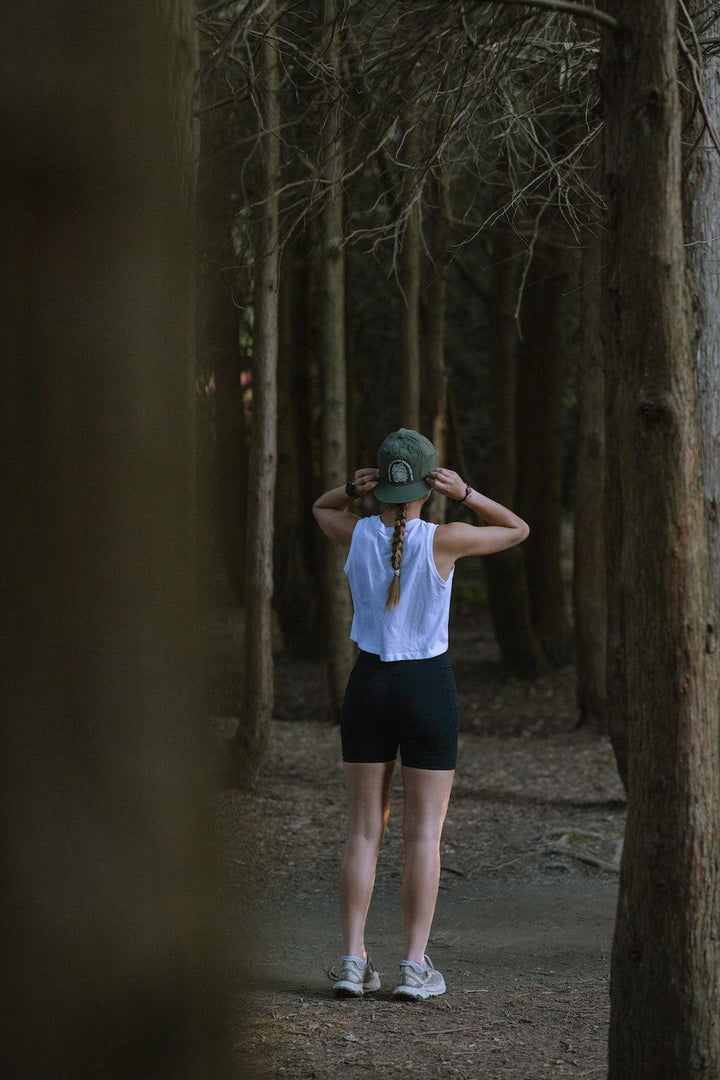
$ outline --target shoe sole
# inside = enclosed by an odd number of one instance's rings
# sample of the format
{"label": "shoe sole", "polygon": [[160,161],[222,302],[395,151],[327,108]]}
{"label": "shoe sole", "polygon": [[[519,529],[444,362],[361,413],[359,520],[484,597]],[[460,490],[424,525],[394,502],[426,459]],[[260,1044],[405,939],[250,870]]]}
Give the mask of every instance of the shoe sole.
{"label": "shoe sole", "polygon": [[373,993],[380,989],[380,985],[373,987],[362,987],[354,983],[342,982],[344,983],[335,984],[333,988],[335,995],[341,997],[361,997],[365,994]]}
{"label": "shoe sole", "polygon": [[440,990],[430,991],[419,989],[414,990],[409,988],[400,987],[393,990],[393,997],[397,999],[414,1002],[428,999],[432,997],[443,995],[446,991],[446,987]]}

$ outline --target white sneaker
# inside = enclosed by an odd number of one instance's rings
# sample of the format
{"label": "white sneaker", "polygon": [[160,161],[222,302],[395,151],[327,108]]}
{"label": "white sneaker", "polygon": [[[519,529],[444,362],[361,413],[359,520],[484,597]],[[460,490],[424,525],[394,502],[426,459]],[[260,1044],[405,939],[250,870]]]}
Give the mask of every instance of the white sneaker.
{"label": "white sneaker", "polygon": [[339,975],[333,986],[335,994],[342,997],[361,997],[365,993],[373,992],[379,990],[381,985],[379,975],[373,966],[369,958],[365,961],[358,957],[348,956],[342,956],[341,961]]}
{"label": "white sneaker", "polygon": [[442,974],[435,969],[430,959],[426,954],[424,968],[420,968],[417,964],[407,961],[402,961],[400,965],[400,976],[398,984],[393,991],[393,997],[409,1000],[423,1000],[433,996],[438,996],[446,993],[446,985]]}

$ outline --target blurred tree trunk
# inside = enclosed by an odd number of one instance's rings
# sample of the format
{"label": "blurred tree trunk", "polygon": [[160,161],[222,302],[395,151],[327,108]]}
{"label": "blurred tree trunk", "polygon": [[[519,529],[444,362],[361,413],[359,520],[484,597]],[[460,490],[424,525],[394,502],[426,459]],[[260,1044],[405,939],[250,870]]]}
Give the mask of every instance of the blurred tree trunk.
{"label": "blurred tree trunk", "polygon": [[307,532],[314,523],[308,512],[309,493],[312,489],[307,470],[312,456],[312,426],[305,417],[310,390],[311,345],[309,319],[310,304],[309,259],[305,251],[287,246],[282,259],[280,297],[278,408],[278,467],[276,487],[274,563],[274,605],[282,631],[284,646],[292,655],[304,657],[316,654],[318,610],[315,584],[311,578],[308,557],[310,543]]}
{"label": "blurred tree trunk", "polygon": [[[447,385],[448,377],[445,359],[445,343],[448,269],[449,265],[449,235],[450,209],[449,175],[445,168],[439,166],[433,182],[436,205],[433,216],[434,223],[432,280],[428,289],[427,349],[429,356],[429,376],[430,390],[428,398],[432,412],[430,424],[431,439],[444,466],[447,462],[448,402]],[[434,492],[428,503],[427,519],[439,524],[444,522],[447,501]]]}
{"label": "blurred tree trunk", "polygon": [[[687,77],[689,92],[685,141],[693,150],[685,164],[684,205],[685,229],[693,319],[694,349],[697,363],[706,519],[708,531],[715,611],[714,624],[720,620],[720,263],[718,255],[720,231],[720,154],[711,136],[695,90],[692,74]],[[697,70],[698,81],[708,115],[716,133],[720,131],[720,55],[708,51],[703,67]],[[702,23],[702,38],[720,37],[720,8],[708,22],[707,4],[698,0],[688,0],[687,7],[691,16]],[[693,49],[689,63],[697,63]]]}
{"label": "blurred tree trunk", "polygon": [[531,531],[523,550],[526,563],[533,625],[545,653],[556,664],[568,663],[572,657],[571,636],[566,609],[561,546],[563,454],[562,423],[565,382],[565,329],[566,313],[563,296],[568,280],[568,258],[560,232],[555,230],[557,243],[538,237],[522,303],[521,318],[522,339],[518,351],[517,429],[518,457],[517,465],[518,511],[529,523]]}
{"label": "blurred tree trunk", "polygon": [[607,335],[606,374],[617,446],[607,484],[621,492],[618,518],[609,534],[608,560],[616,569],[623,608],[628,740],[628,812],[611,972],[610,1080],[657,1080],[658,1076],[716,1080],[720,1072],[720,778],[718,774],[718,653],[713,620],[701,472],[695,361],[689,324],[681,204],[682,166],[677,71],[676,5],[674,0],[644,0],[632,6],[609,0],[607,8],[622,21],[622,31],[605,36],[601,68],[605,114],[606,190],[610,205],[608,282],[612,316]]}
{"label": "blurred tree trunk", "polygon": [[400,259],[401,311],[402,315],[401,332],[402,386],[400,426],[417,430],[420,426],[420,395],[421,373],[420,323],[421,265],[421,211],[419,194],[414,190],[417,182],[416,170],[420,154],[420,138],[418,125],[411,113],[408,119],[404,148],[408,168],[405,198],[412,200],[406,219]]}
{"label": "blurred tree trunk", "polygon": [[[523,251],[513,229],[496,227],[493,237],[493,303],[491,310],[493,345],[489,389],[489,411],[490,415],[488,489],[490,497],[510,507],[515,506],[517,490],[516,435],[516,412],[518,325],[514,315],[519,287],[519,261]],[[503,664],[509,672],[524,678],[535,678],[548,666],[532,625],[525,565],[522,548],[513,548],[484,560],[490,616]]]}
{"label": "blurred tree trunk", "polygon": [[220,889],[210,851],[211,763],[207,733],[200,730],[195,625],[194,360],[191,341],[195,127],[190,118],[196,58],[193,4],[181,0],[156,6],[135,0],[102,9],[86,0],[29,0],[5,12],[0,57],[4,128],[4,196],[0,210],[4,246],[0,302],[5,335],[2,428],[5,435],[2,532],[6,619],[13,630],[2,639],[2,748],[7,767],[2,787],[4,943],[0,978],[6,1036],[0,1050],[0,1072],[17,1080],[125,1080],[129,1077],[228,1078],[226,926],[216,906]]}
{"label": "blurred tree trunk", "polygon": [[607,625],[606,570],[604,543],[605,515],[604,467],[605,446],[604,383],[601,337],[601,238],[587,234],[582,259],[582,337],[579,354],[577,391],[578,405],[578,434],[576,468],[573,593],[578,715],[580,724],[588,723],[600,730],[606,730],[606,641]]}
{"label": "blurred tree trunk", "polygon": [[[339,42],[338,9],[336,0],[324,0],[323,54],[327,68],[335,78],[328,88],[331,97],[323,130],[323,173],[326,189],[322,210],[322,255],[319,279],[320,339],[323,403],[322,444],[322,477],[324,490],[330,490],[347,482],[347,385],[345,355],[345,261],[343,245],[343,191],[341,178],[343,173],[341,63]],[[326,544],[325,597],[330,705],[334,717],[339,716],[353,655],[349,634],[352,614],[349,588],[343,570],[344,558],[336,545]]]}
{"label": "blurred tree trunk", "polygon": [[252,388],[252,440],[248,486],[247,545],[243,711],[231,746],[239,780],[244,782],[256,776],[270,744],[274,690],[273,683],[272,621],[274,509],[277,457],[278,274],[279,270],[278,179],[280,163],[280,142],[279,68],[275,24],[276,4],[269,0],[264,13],[266,23],[260,57],[260,74],[256,81],[264,125],[260,143],[260,160],[257,190],[264,194],[253,229],[254,305]]}

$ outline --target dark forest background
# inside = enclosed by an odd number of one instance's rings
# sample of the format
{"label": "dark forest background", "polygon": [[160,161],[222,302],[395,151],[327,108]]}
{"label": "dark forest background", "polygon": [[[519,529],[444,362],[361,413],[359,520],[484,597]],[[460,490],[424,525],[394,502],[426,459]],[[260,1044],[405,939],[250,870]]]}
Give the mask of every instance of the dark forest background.
{"label": "dark forest background", "polygon": [[[197,636],[206,613],[242,612],[237,733],[229,746],[233,784],[261,784],[273,725],[273,640],[289,654],[320,653],[327,663],[328,719],[335,717],[350,662],[349,598],[338,560],[312,528],[311,501],[371,462],[380,439],[399,424],[425,430],[452,468],[530,521],[530,541],[485,563],[485,593],[505,671],[531,680],[548,665],[576,663],[579,720],[608,732],[628,798],[611,975],[610,1076],[715,1080],[720,1072],[719,886],[720,364],[720,10],[699,0],[576,3],[563,0],[238,0],[229,3],[129,0],[115,7],[78,0],[30,0],[8,12],[0,47],[7,197],[2,202],[5,349],[3,535],[7,604],[2,650],[6,939],[1,986],[9,1031],[1,1062],[8,1077],[224,1076],[223,1017],[234,955],[218,906],[210,807],[217,784]],[[562,593],[561,528],[574,535],[573,611]]]}

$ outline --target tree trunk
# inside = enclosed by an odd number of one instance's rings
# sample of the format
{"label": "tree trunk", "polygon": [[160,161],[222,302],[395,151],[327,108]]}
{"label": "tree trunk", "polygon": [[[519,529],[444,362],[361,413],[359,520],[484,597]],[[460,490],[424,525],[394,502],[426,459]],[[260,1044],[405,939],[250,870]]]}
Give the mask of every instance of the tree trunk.
{"label": "tree trunk", "polygon": [[[245,362],[238,343],[238,307],[234,299],[239,274],[232,270],[232,225],[236,211],[231,201],[237,179],[227,147],[231,140],[231,126],[226,109],[210,109],[202,115],[198,194],[198,283],[197,354],[199,376],[209,382],[206,403],[207,426],[200,434],[199,454],[204,455],[206,466],[201,495],[206,507],[208,540],[204,556],[210,562],[218,583],[212,588],[208,577],[208,594],[231,604],[244,603],[245,531],[247,485],[247,429],[243,413],[243,389],[240,375]],[[209,79],[202,85],[203,105],[210,105],[218,93],[216,79]],[[221,559],[216,558],[215,545],[219,548]],[[248,294],[241,301],[250,303]]]}
{"label": "tree trunk", "polygon": [[[692,147],[692,155],[685,164],[685,230],[693,319],[693,344],[697,365],[705,505],[716,621],[720,615],[720,304],[720,261],[718,257],[720,230],[720,154],[711,137],[695,91],[692,76],[689,75],[688,129],[683,140]],[[707,112],[716,132],[720,131],[720,55],[710,53],[706,58],[698,79]],[[720,13],[708,24],[706,0],[687,0],[690,15],[699,18],[704,15],[702,38],[720,37]]]}
{"label": "tree trunk", "polygon": [[266,26],[261,51],[261,76],[258,82],[264,127],[261,137],[261,161],[258,188],[264,195],[253,230],[254,278],[254,310],[252,388],[252,444],[248,485],[247,547],[245,622],[245,684],[242,715],[231,747],[239,779],[245,783],[257,774],[270,744],[274,690],[273,685],[272,624],[274,508],[277,456],[278,263],[279,245],[278,216],[279,129],[280,125],[278,56],[275,28],[275,2],[270,0],[265,9]]}
{"label": "tree trunk", "polygon": [[[515,506],[517,493],[516,450],[516,390],[518,329],[514,315],[519,281],[518,260],[522,252],[512,229],[497,228],[494,235],[493,258],[495,276],[491,314],[493,322],[493,360],[491,365],[489,394],[490,428],[488,486],[490,496],[508,506]],[[536,678],[547,666],[532,624],[523,552],[521,548],[513,548],[484,560],[490,614],[503,665],[512,673],[524,678]]]}
{"label": "tree trunk", "polygon": [[720,780],[718,774],[718,656],[710,590],[698,436],[696,375],[688,318],[681,206],[680,110],[677,85],[676,3],[672,0],[643,0],[631,6],[612,0],[607,7],[621,20],[623,29],[605,37],[602,64],[606,133],[606,190],[609,201],[609,287],[612,311],[606,366],[617,449],[607,483],[621,494],[607,557],[619,576],[625,633],[624,650],[629,744],[627,821],[611,972],[610,1080],[656,1080],[663,1077],[714,1080],[720,1075],[720,879]]}
{"label": "tree trunk", "polygon": [[[322,213],[322,258],[319,286],[320,324],[320,348],[323,387],[322,460],[323,488],[329,490],[347,482],[347,388],[345,354],[345,263],[343,243],[343,201],[342,104],[338,12],[336,0],[324,0],[323,53],[328,70],[335,76],[329,88],[331,99],[323,132],[323,171],[326,189]],[[339,717],[344,692],[352,662],[353,652],[349,636],[352,613],[349,589],[343,570],[344,559],[335,545],[326,544],[325,593],[330,704],[334,717]]]}
{"label": "tree trunk", "polygon": [[190,339],[195,135],[191,117],[196,54],[192,4],[131,1],[102,9],[87,0],[29,0],[4,14],[0,61],[5,136],[0,226],[4,243],[1,299],[4,339],[2,560],[5,572],[1,691],[4,774],[2,794],[4,944],[0,977],[6,1038],[0,1050],[0,1073],[16,1079],[123,1080],[128,1077],[171,1076],[177,1080],[230,1077],[226,1032],[227,929],[216,904],[221,890],[210,853],[212,788],[209,743],[199,724],[199,680],[195,648],[194,455],[194,361]]}
{"label": "tree trunk", "polygon": [[628,720],[625,631],[625,600],[622,579],[616,560],[620,548],[623,525],[623,494],[619,484],[620,469],[619,448],[616,433],[621,420],[617,382],[607,378],[607,358],[613,345],[614,322],[617,316],[610,285],[609,263],[614,256],[613,238],[609,236],[606,226],[602,244],[601,309],[605,412],[605,458],[604,462],[605,516],[604,540],[606,568],[605,581],[607,618],[605,683],[607,732],[611,743],[619,775],[626,792],[628,787]]}
{"label": "tree trunk", "polygon": [[[428,396],[432,411],[430,426],[432,442],[438,452],[440,462],[445,465],[447,461],[448,398],[447,387],[448,376],[445,359],[446,306],[447,298],[447,280],[449,264],[449,228],[450,212],[449,177],[446,170],[440,168],[434,183],[437,205],[434,215],[433,268],[434,277],[428,289],[428,318],[427,334],[429,361],[428,365],[430,389]],[[441,525],[445,520],[446,500],[434,492],[427,505],[427,519]]]}
{"label": "tree trunk", "polygon": [[406,198],[412,200],[407,216],[402,243],[400,272],[402,325],[401,330],[402,388],[400,426],[416,430],[420,428],[420,396],[421,374],[420,325],[421,259],[421,213],[420,202],[415,190],[416,178],[415,174],[420,152],[420,140],[418,127],[411,117],[408,127],[405,144],[409,180],[406,185]]}
{"label": "tree trunk", "polygon": [[312,425],[305,418],[310,380],[311,348],[309,318],[309,261],[306,252],[289,247],[284,252],[281,269],[279,351],[282,375],[278,382],[278,467],[275,506],[274,585],[274,605],[282,632],[284,648],[295,657],[309,657],[317,653],[319,615],[315,584],[311,577],[308,556],[310,545],[308,534],[315,524],[308,512],[308,493],[311,489],[306,472],[312,455]]}
{"label": "tree trunk", "polygon": [[571,637],[566,610],[565,588],[562,576],[561,538],[563,457],[562,424],[564,393],[565,322],[566,313],[562,295],[568,280],[567,254],[562,247],[538,239],[521,311],[522,340],[518,353],[518,510],[530,525],[531,533],[523,548],[526,563],[533,625],[545,653],[556,664],[568,663],[572,657]]}
{"label": "tree trunk", "polygon": [[601,340],[601,246],[599,237],[587,235],[582,260],[582,331],[578,367],[578,440],[577,444],[573,579],[575,645],[579,723],[592,725],[599,730],[606,730],[606,639],[607,625],[606,570],[604,544],[605,513],[604,494],[604,382]]}

